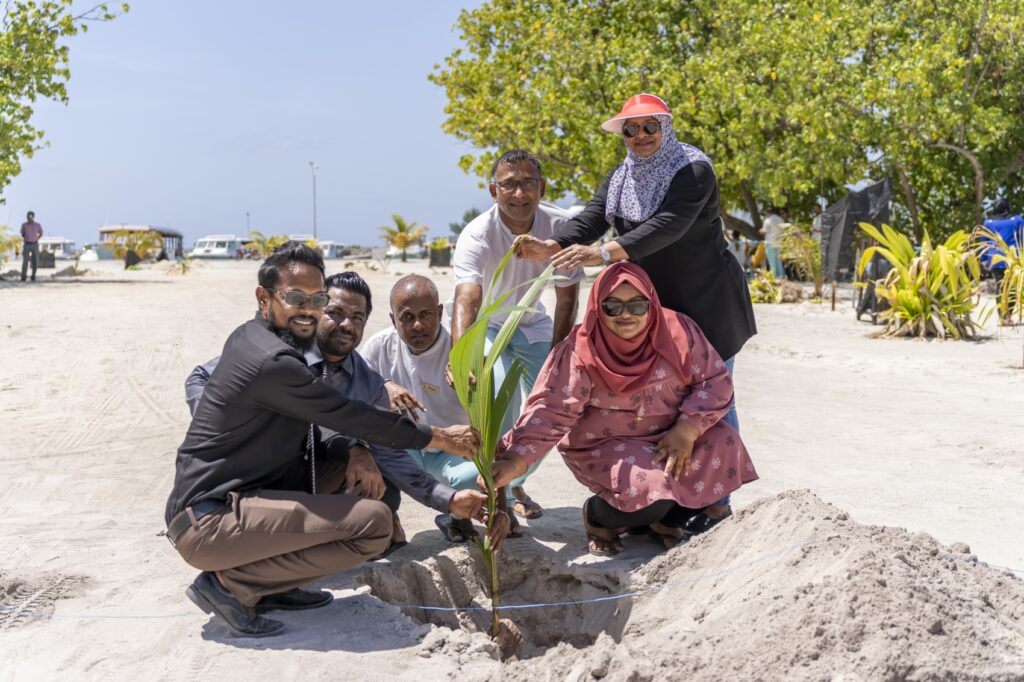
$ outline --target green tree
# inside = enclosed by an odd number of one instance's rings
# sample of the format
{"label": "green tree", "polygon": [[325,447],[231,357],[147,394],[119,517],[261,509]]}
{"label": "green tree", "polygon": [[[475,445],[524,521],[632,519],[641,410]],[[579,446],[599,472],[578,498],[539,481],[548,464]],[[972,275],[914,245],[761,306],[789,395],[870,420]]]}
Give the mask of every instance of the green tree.
{"label": "green tree", "polygon": [[456,237],[460,235],[465,226],[479,215],[482,212],[474,207],[466,211],[465,211],[460,221],[449,223],[449,227],[451,231]]}
{"label": "green tree", "polygon": [[119,12],[128,12],[128,3],[123,3],[111,10],[112,5],[98,4],[82,12],[76,12],[72,7],[72,0],[1,0],[2,15],[0,22],[0,192],[21,172],[21,157],[31,158],[42,142],[43,132],[31,125],[35,102],[40,99],[49,99],[67,103],[66,84],[70,77],[69,62],[69,49],[64,40],[88,29],[88,22],[113,20]]}
{"label": "green tree", "polygon": [[723,217],[729,227],[754,237],[765,204],[787,205],[795,215],[805,213],[819,195],[831,202],[840,198],[851,184],[891,175],[898,190],[897,214],[918,233],[947,234],[978,219],[982,199],[1006,187],[1012,195],[1024,177],[1024,16],[1015,0],[694,0],[682,4],[676,0],[581,2],[573,0],[493,0],[461,13],[456,25],[464,42],[429,77],[448,93],[444,130],[485,151],[462,157],[461,168],[485,178],[497,153],[512,147],[531,148],[544,163],[552,199],[569,192],[587,198],[624,154],[621,141],[598,127],[630,95],[643,91],[659,94],[672,105],[677,136],[706,150],[718,174]]}
{"label": "green tree", "polygon": [[400,249],[402,262],[407,262],[407,249],[425,237],[429,228],[425,226],[420,226],[413,222],[407,222],[400,214],[392,214],[392,220],[395,226],[382,226],[378,229],[384,233],[382,239],[390,246]]}

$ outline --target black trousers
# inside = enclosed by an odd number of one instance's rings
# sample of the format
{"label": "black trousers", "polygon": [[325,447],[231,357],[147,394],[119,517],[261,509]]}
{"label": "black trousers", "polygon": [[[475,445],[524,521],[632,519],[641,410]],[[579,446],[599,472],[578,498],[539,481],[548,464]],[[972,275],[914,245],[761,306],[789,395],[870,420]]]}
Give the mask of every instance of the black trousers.
{"label": "black trousers", "polygon": [[631,512],[625,512],[617,509],[601,497],[594,495],[587,500],[586,505],[588,523],[594,527],[606,529],[635,528],[657,523],[674,528],[681,528],[694,516],[700,513],[701,509],[691,509],[683,507],[672,500],[659,500],[644,508]]}

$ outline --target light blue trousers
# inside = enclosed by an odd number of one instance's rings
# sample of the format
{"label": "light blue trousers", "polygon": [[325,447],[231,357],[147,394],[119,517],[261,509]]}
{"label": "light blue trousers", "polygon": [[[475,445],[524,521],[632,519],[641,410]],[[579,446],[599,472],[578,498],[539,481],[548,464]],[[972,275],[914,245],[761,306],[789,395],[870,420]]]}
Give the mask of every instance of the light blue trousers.
{"label": "light blue trousers", "polygon": [[[733,404],[729,411],[721,420],[732,426],[739,433],[739,423],[735,398]],[[724,361],[731,377],[734,377],[734,364],[735,356]],[[730,496],[726,496],[717,502],[716,504],[728,505],[730,502]],[[735,382],[733,384],[735,388]]]}
{"label": "light blue trousers", "polygon": [[[510,430],[521,413],[524,394],[528,396],[551,349],[550,342],[529,343],[525,335],[521,330],[517,330],[506,348],[494,366],[494,385],[496,390],[501,384],[514,359],[518,358],[526,367],[520,384],[522,389],[514,394],[501,429],[503,434]],[[509,487],[520,487],[539,465],[539,462],[534,465],[521,477],[512,481]],[[497,329],[488,328],[485,348],[488,353],[497,334]]]}

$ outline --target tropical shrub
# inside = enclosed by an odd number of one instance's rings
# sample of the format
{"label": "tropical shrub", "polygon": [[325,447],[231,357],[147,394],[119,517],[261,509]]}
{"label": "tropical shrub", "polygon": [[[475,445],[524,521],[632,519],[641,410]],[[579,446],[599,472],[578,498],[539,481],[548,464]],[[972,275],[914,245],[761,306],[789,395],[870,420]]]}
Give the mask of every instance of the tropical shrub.
{"label": "tropical shrub", "polygon": [[[500,386],[495,391],[493,370],[496,362],[511,340],[523,316],[540,295],[546,283],[554,277],[554,265],[549,265],[539,277],[532,281],[529,288],[516,305],[505,305],[514,290],[506,291],[497,295],[497,280],[515,252],[511,248],[499,265],[486,290],[477,318],[450,351],[450,363],[455,388],[461,403],[468,413],[471,424],[480,433],[481,445],[473,460],[485,484],[488,500],[488,531],[494,521],[497,495],[492,470],[503,421],[514,394],[518,390],[525,367],[518,357],[512,362]],[[476,543],[482,552],[491,587],[492,637],[497,637],[499,630],[499,588],[496,558],[490,544],[489,533]],[[489,349],[485,352],[488,325],[491,317],[509,313]]]}
{"label": "tropical shrub", "polygon": [[778,279],[772,274],[770,270],[762,269],[757,269],[755,276],[748,284],[752,303],[782,303],[782,294]]}
{"label": "tropical shrub", "polygon": [[1021,324],[1024,319],[1024,243],[1020,240],[1012,247],[998,234],[987,228],[979,226],[974,232],[974,239],[982,254],[989,252],[993,266],[1000,264],[1005,265],[1005,273],[999,285],[999,300],[997,306],[1001,320],[1011,324],[1016,317],[1016,323]]}
{"label": "tropical shrub", "polygon": [[136,263],[129,263],[130,259],[129,254],[134,254],[140,261],[152,257],[156,257],[164,248],[164,242],[161,234],[152,230],[118,230],[112,234],[113,246],[113,254],[115,258],[126,260],[126,269],[130,268]]}
{"label": "tropical shrub", "polygon": [[795,268],[801,279],[813,283],[814,291],[813,295],[816,299],[821,297],[824,282],[823,278],[820,243],[814,240],[809,231],[796,224],[791,224],[782,231],[781,256],[783,261]]}
{"label": "tropical shrub", "polygon": [[863,252],[858,268],[862,274],[876,252],[894,266],[882,279],[875,281],[875,295],[889,303],[889,308],[878,314],[887,323],[882,335],[969,339],[975,337],[984,320],[977,321],[971,316],[979,307],[980,273],[979,248],[971,242],[970,234],[962,230],[953,233],[942,244],[934,245],[925,230],[919,255],[906,236],[883,224],[880,229],[868,223],[860,223],[860,228],[878,243]]}
{"label": "tropical shrub", "polygon": [[19,236],[10,232],[9,226],[4,225],[0,225],[0,267],[6,262],[8,253],[13,253],[17,255],[21,244],[21,240]]}
{"label": "tropical shrub", "polygon": [[276,235],[266,236],[257,231],[250,231],[249,236],[250,241],[244,244],[245,248],[257,251],[261,257],[265,258],[269,256],[278,248],[283,245],[288,241],[288,237],[283,235]]}

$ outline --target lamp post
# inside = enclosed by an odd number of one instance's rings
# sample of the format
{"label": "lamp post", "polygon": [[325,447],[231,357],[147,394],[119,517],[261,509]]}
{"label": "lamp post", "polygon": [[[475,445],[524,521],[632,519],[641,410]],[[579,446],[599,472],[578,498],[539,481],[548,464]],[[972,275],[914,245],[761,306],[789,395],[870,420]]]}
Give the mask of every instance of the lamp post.
{"label": "lamp post", "polygon": [[316,188],[316,171],[318,167],[313,161],[309,161],[309,165],[311,169],[312,177],[313,201],[313,235],[315,241],[317,238],[317,211]]}
{"label": "lamp post", "polygon": [[250,212],[246,210],[246,233],[247,235],[251,232],[250,227]]}

